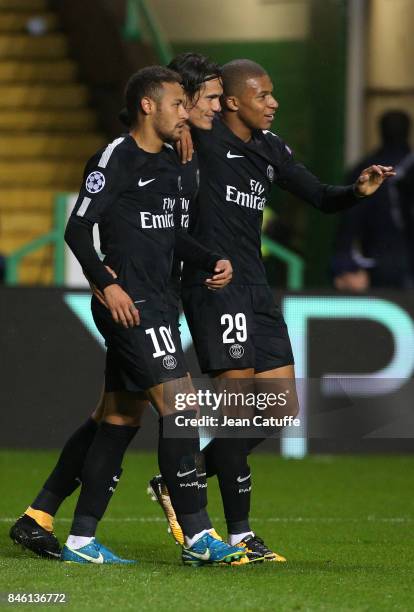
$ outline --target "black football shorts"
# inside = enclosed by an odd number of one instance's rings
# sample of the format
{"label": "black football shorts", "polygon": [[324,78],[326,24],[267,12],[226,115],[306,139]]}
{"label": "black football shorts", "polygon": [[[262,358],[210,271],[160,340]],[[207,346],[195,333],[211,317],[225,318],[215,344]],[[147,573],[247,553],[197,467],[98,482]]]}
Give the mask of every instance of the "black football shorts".
{"label": "black football shorts", "polygon": [[184,310],[202,372],[207,373],[220,370],[254,368],[257,373],[293,364],[294,360],[286,324],[269,287],[265,285],[229,285],[220,291],[212,291],[203,286],[184,287],[182,294]]}
{"label": "black football shorts", "polygon": [[188,369],[182,348],[178,328],[177,317],[168,312],[161,312],[148,302],[139,304],[139,309],[141,322],[139,326],[126,329],[122,326],[114,322],[109,311],[92,297],[92,312],[95,323],[99,331],[104,338],[107,349],[105,373],[105,391],[119,391],[142,392],[158,384],[186,376]]}

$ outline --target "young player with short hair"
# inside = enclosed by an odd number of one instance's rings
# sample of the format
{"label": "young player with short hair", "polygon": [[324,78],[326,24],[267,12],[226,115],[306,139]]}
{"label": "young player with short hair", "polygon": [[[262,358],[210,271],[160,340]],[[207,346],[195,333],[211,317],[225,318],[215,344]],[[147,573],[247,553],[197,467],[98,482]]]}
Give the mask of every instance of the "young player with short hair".
{"label": "young player with short hair", "polygon": [[[233,265],[233,282],[220,293],[210,292],[203,287],[205,275],[190,264],[183,264],[183,297],[184,309],[202,371],[215,378],[218,385],[235,387],[241,381],[245,390],[278,392],[289,387],[290,399],[282,414],[295,416],[298,409],[294,380],[294,361],[286,324],[269,288],[261,258],[261,227],[264,207],[274,184],[303,199],[323,212],[332,213],[354,206],[362,198],[375,192],[386,179],[394,174],[392,167],[372,166],[363,171],[354,185],[334,186],[323,184],[301,164],[296,162],[290,148],[270,130],[278,105],[273,93],[273,84],[263,67],[247,59],[231,61],[222,68],[223,87],[222,116],[215,121],[211,131],[192,129],[191,133],[200,164],[200,185],[196,218],[191,234],[206,246],[218,248],[229,256]],[[214,438],[204,450],[207,475],[217,474],[224,506],[230,543],[246,547],[250,560],[285,561],[273,551],[252,530],[249,521],[251,489],[250,470],[247,460],[249,452],[266,437],[275,433],[276,428],[259,428],[256,438],[236,437]],[[183,76],[191,60],[187,56],[183,70],[177,61],[171,65]],[[164,490],[162,504],[167,508],[167,496]]]}

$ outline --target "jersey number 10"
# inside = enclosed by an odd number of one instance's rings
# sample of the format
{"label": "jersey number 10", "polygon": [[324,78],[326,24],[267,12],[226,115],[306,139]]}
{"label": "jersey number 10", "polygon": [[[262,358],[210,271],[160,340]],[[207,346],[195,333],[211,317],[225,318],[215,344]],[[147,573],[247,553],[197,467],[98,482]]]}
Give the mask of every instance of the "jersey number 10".
{"label": "jersey number 10", "polygon": [[161,326],[158,330],[160,338],[166,350],[162,350],[159,342],[157,336],[156,332],[154,328],[145,329],[145,334],[150,335],[155,351],[152,356],[155,358],[161,357],[166,355],[166,352],[170,353],[175,353],[176,349],[171,334],[171,330],[163,326]]}

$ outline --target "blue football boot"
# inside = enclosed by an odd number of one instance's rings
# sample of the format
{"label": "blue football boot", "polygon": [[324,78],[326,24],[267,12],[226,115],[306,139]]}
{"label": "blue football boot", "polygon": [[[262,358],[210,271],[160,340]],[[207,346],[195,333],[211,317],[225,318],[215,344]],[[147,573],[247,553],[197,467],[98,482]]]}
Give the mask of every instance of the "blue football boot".
{"label": "blue football boot", "polygon": [[245,549],[231,546],[221,540],[214,538],[209,532],[200,537],[191,547],[183,547],[182,552],[182,560],[185,565],[195,566],[221,564],[225,563],[230,564],[234,561],[238,561],[245,556]]}
{"label": "blue football boot", "polygon": [[94,538],[90,543],[78,549],[71,549],[65,544],[63,547],[61,555],[61,560],[65,562],[71,563],[88,564],[86,563],[101,564],[133,564],[137,562],[134,560],[124,559],[116,555],[107,548],[101,544]]}

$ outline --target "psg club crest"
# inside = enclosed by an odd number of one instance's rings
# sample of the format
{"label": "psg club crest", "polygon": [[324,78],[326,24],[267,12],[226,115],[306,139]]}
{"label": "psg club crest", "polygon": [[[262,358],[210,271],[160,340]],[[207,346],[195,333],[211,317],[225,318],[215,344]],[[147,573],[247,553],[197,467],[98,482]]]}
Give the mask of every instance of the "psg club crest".
{"label": "psg club crest", "polygon": [[272,165],[268,165],[267,170],[267,175],[270,181],[273,182],[274,180],[274,169]]}
{"label": "psg club crest", "polygon": [[165,355],[163,359],[163,365],[167,370],[171,370],[175,369],[177,365],[177,361],[175,357],[172,355]]}
{"label": "psg club crest", "polygon": [[236,359],[240,359],[244,354],[244,349],[242,345],[238,344],[234,344],[229,348],[229,352],[230,356]]}
{"label": "psg club crest", "polygon": [[105,178],[103,174],[98,171],[94,171],[89,174],[86,180],[86,189],[89,193],[94,194],[100,192],[104,188],[105,184]]}

